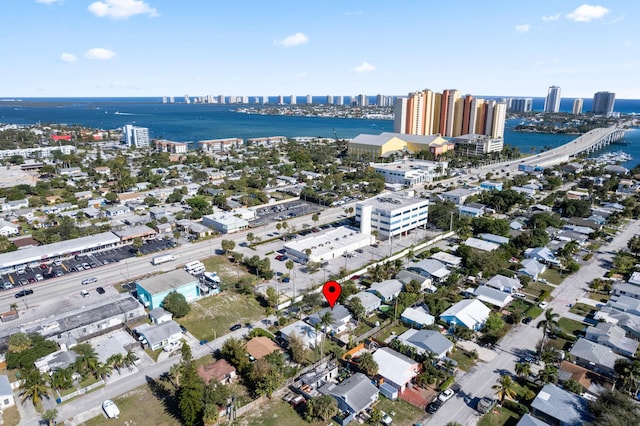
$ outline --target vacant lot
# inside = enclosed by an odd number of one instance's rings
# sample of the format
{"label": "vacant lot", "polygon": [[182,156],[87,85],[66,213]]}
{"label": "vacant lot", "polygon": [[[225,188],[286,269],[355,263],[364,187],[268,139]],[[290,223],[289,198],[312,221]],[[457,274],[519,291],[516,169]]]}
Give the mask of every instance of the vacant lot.
{"label": "vacant lot", "polygon": [[392,401],[384,397],[380,397],[380,400],[376,407],[392,417],[394,425],[401,426],[412,426],[424,416],[424,411],[411,405],[405,401],[401,400]]}
{"label": "vacant lot", "polygon": [[327,424],[335,425],[335,422],[308,422],[301,417],[301,414],[295,411],[291,405],[280,399],[275,399],[269,402],[259,410],[256,410],[254,414],[246,415],[238,419],[235,423],[242,426],[273,426],[288,425],[295,426],[299,425],[316,426],[323,426]]}
{"label": "vacant lot", "polygon": [[212,340],[228,332],[230,326],[236,323],[242,323],[253,322],[265,316],[265,308],[259,304],[253,295],[242,295],[230,290],[217,295],[210,296],[191,303],[191,311],[187,316],[175,320],[187,328],[187,330],[200,340]]}

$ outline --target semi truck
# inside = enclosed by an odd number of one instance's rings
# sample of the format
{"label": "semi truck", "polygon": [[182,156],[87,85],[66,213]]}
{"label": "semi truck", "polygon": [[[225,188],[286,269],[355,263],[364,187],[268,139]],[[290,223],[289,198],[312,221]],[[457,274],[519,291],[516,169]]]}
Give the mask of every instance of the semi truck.
{"label": "semi truck", "polygon": [[176,256],[172,254],[163,254],[165,255],[156,256],[152,258],[152,263],[153,265],[157,265],[175,260]]}

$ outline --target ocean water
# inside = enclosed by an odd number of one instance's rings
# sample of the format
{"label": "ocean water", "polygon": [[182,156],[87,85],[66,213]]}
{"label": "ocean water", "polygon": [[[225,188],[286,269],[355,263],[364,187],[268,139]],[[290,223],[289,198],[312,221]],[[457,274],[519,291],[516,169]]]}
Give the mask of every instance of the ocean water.
{"label": "ocean water", "polygon": [[[0,99],[0,123],[13,124],[58,123],[106,129],[119,128],[127,124],[148,127],[152,138],[164,138],[177,141],[194,142],[198,140],[234,137],[247,138],[279,135],[289,137],[299,136],[352,138],[360,134],[376,134],[393,131],[393,121],[382,120],[254,115],[234,112],[237,105],[197,104],[162,104],[160,98],[25,98],[20,100]],[[546,147],[553,148],[573,140],[576,136],[548,134],[524,133],[512,131],[521,120],[509,119],[505,127],[505,143],[517,147],[524,153],[535,153]],[[628,168],[640,163],[640,128],[627,130],[623,143],[608,146],[601,152],[624,151],[630,154],[634,159],[622,164]],[[616,100],[615,111],[625,114],[640,113],[640,100]],[[541,111],[545,98],[533,98],[533,110]],[[573,99],[562,99],[561,111],[571,111]],[[591,108],[590,99],[585,99],[585,112]],[[326,97],[313,97],[314,102],[323,103]],[[275,98],[270,97],[270,102],[275,102]]]}

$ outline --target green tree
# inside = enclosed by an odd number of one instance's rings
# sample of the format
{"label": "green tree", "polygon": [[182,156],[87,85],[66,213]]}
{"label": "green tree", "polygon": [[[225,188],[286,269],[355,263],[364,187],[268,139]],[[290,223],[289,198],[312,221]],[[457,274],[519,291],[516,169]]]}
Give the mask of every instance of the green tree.
{"label": "green tree", "polygon": [[515,371],[517,376],[526,378],[526,377],[530,376],[532,371],[530,363],[526,362],[515,363]]}
{"label": "green tree", "polygon": [[231,240],[222,240],[221,243],[221,247],[225,254],[231,251],[235,248],[235,242]]}
{"label": "green tree", "polygon": [[364,307],[360,298],[356,297],[352,297],[348,303],[348,307],[353,317],[358,321],[364,318],[366,314],[366,311]]}
{"label": "green tree", "polygon": [[84,378],[88,373],[95,374],[99,363],[97,354],[93,348],[89,343],[83,343],[75,346],[71,349],[77,354],[76,362],[75,360],[76,369]]}
{"label": "green tree", "polygon": [[550,308],[545,311],[545,319],[541,321],[537,324],[537,328],[543,328],[543,336],[540,347],[540,354],[544,353],[544,344],[545,346],[547,336],[553,332],[559,326],[558,322],[559,314],[553,312],[553,308]]}
{"label": "green tree", "polygon": [[196,368],[193,362],[191,350],[185,340],[181,348],[181,362],[180,366],[181,382],[177,393],[178,407],[183,423],[188,426],[192,426],[196,424],[201,417],[204,406],[204,383],[197,373]]}
{"label": "green tree", "polygon": [[105,200],[112,204],[116,203],[117,200],[118,202],[118,196],[116,193],[112,192],[108,192],[105,196]]}
{"label": "green tree", "polygon": [[638,235],[634,235],[628,242],[627,246],[630,251],[637,257],[640,256],[640,236]]}
{"label": "green tree", "polygon": [[502,404],[505,398],[514,399],[516,395],[515,384],[512,379],[510,375],[502,375],[498,380],[496,385],[492,386],[501,404]]}
{"label": "green tree", "polygon": [[589,407],[594,419],[588,426],[598,426],[605,425],[618,426],[635,425],[640,424],[640,414],[637,408],[637,404],[631,400],[628,396],[620,392],[606,390],[599,394],[598,398],[594,401],[589,403]]}
{"label": "green tree", "polygon": [[16,353],[20,353],[29,349],[32,347],[32,340],[27,334],[20,332],[11,335],[8,340],[8,348],[10,352]]}
{"label": "green tree", "polygon": [[306,416],[308,421],[312,421],[314,419],[319,419],[326,422],[338,413],[337,401],[329,395],[324,395],[312,398],[307,402],[306,411]]}
{"label": "green tree", "polygon": [[162,303],[162,307],[166,310],[174,315],[174,317],[179,318],[183,317],[190,312],[190,306],[186,300],[185,296],[175,291],[173,291],[166,296]]}
{"label": "green tree", "polygon": [[28,399],[32,400],[33,404],[37,406],[43,398],[49,398],[50,393],[50,389],[41,373],[34,369],[25,372],[25,384],[23,385],[21,394],[23,403]]}
{"label": "green tree", "polygon": [[48,409],[42,414],[42,418],[49,426],[53,425],[58,415],[58,413],[57,409]]}
{"label": "green tree", "polygon": [[277,292],[274,288],[270,286],[266,290],[266,297],[268,306],[272,308],[276,308],[278,306],[278,302],[279,296]]}
{"label": "green tree", "polygon": [[580,395],[583,393],[583,389],[582,385],[578,382],[572,379],[570,379],[565,381],[562,385],[564,389],[574,393]]}
{"label": "green tree", "polygon": [[293,361],[299,364],[303,364],[306,359],[307,350],[301,337],[294,333],[294,334],[290,335],[288,341],[288,345],[290,353],[291,351],[291,356]]}
{"label": "green tree", "polygon": [[491,312],[485,323],[485,328],[488,333],[494,334],[498,333],[503,329],[505,325],[504,321],[500,313]]}
{"label": "green tree", "polygon": [[378,372],[379,367],[373,356],[370,352],[364,352],[360,357],[358,363],[358,369],[364,374],[370,377],[374,377]]}
{"label": "green tree", "polygon": [[325,352],[324,348],[326,337],[327,332],[331,326],[335,324],[335,320],[334,319],[331,311],[326,311],[319,319],[319,325],[323,333],[322,335],[321,348],[321,352],[320,356],[324,358]]}
{"label": "green tree", "polygon": [[246,350],[242,341],[232,337],[226,340],[221,349],[222,356],[241,373],[247,372],[250,367],[250,363],[246,355]]}

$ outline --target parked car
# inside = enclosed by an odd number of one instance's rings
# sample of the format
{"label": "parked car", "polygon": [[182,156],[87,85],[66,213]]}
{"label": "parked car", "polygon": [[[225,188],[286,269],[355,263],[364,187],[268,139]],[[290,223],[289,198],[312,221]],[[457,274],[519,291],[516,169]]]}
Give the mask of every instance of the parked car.
{"label": "parked car", "polygon": [[40,264],[39,267],[41,270],[45,270],[49,267],[47,265],[43,263],[44,264]]}
{"label": "parked car", "polygon": [[442,405],[442,402],[437,399],[436,399],[427,406],[426,411],[431,414],[435,413]]}
{"label": "parked car", "polygon": [[44,278],[42,274],[38,273],[34,276],[37,282],[38,281],[42,281]]}
{"label": "parked car", "polygon": [[513,296],[518,298],[522,298],[522,299],[526,298],[526,294],[522,293],[513,293]]}
{"label": "parked car", "polygon": [[496,404],[496,400],[488,397],[483,397],[485,398],[480,399],[477,404],[477,409],[480,413],[485,414],[491,410],[495,405]]}
{"label": "parked car", "polygon": [[165,346],[164,345],[163,351],[167,352],[171,352],[177,349],[181,346],[181,342],[179,341],[174,341]]}
{"label": "parked car", "polygon": [[238,323],[239,324],[235,324],[230,327],[230,330],[233,331],[239,330],[242,326],[242,325]]}
{"label": "parked car", "polygon": [[544,301],[538,303],[538,308],[539,306],[542,310],[543,309],[547,308],[548,304],[548,302]]}
{"label": "parked car", "polygon": [[19,282],[20,285],[23,286],[27,285],[29,283],[28,280],[24,279],[20,279]]}
{"label": "parked car", "polygon": [[447,401],[453,397],[454,393],[455,392],[451,389],[446,389],[446,390],[439,394],[437,399],[443,403]]}
{"label": "parked car", "polygon": [[15,294],[15,298],[20,298],[25,296],[30,295],[34,293],[34,291],[30,289],[25,289],[20,291]]}
{"label": "parked car", "polygon": [[82,285],[86,285],[97,282],[98,279],[96,277],[93,277],[85,279],[82,281]]}
{"label": "parked car", "polygon": [[57,270],[54,272],[54,276],[56,277],[60,277],[64,275],[64,272],[61,270]]}
{"label": "parked car", "polygon": [[104,294],[105,292],[104,288],[102,287],[97,287],[96,290],[97,293],[100,294]]}
{"label": "parked car", "polygon": [[90,293],[89,292],[85,290],[81,290],[81,292],[80,293],[83,298],[86,298],[90,297]]}
{"label": "parked car", "polygon": [[524,324],[528,324],[532,321],[532,317],[525,317],[524,319],[523,317],[522,323]]}

